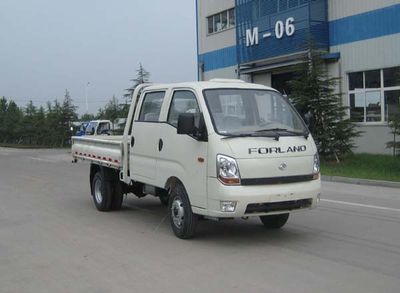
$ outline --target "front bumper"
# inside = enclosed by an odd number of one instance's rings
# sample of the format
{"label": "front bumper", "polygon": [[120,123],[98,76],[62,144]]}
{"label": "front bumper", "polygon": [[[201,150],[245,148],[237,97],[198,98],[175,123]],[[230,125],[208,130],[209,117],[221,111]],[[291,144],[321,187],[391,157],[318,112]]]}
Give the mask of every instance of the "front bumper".
{"label": "front bumper", "polygon": [[[307,209],[315,208],[319,199],[321,192],[321,179],[304,182],[283,184],[265,185],[239,186],[228,186],[224,185],[216,178],[208,178],[208,204],[207,215],[211,217],[224,218],[232,218],[268,215],[292,212]],[[221,201],[233,201],[237,202],[236,208],[234,212],[221,212]],[[268,208],[268,212],[259,212],[263,209],[255,209],[250,212],[250,208],[259,205],[271,204],[272,203],[273,209]],[[309,204],[303,204],[309,201]]]}

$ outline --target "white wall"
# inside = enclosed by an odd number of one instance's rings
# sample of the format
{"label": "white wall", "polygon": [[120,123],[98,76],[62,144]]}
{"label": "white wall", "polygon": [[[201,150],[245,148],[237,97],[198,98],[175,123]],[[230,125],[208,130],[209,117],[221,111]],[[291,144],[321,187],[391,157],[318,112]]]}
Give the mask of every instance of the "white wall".
{"label": "white wall", "polygon": [[[331,52],[340,52],[341,57],[338,63],[329,65],[329,72],[331,76],[338,76],[339,71],[340,73],[342,86],[341,91],[343,94],[343,102],[345,106],[349,106],[349,98],[348,93],[349,89],[348,82],[348,73],[362,71],[387,68],[389,67],[400,66],[400,34],[396,34],[388,36],[367,40],[331,47]],[[390,154],[391,150],[386,149],[385,144],[392,139],[389,128],[385,122],[380,125],[375,125],[367,124],[359,126],[359,130],[364,132],[361,137],[356,139],[357,148],[354,152],[361,153],[375,153],[380,154],[385,153]]]}
{"label": "white wall", "polygon": [[342,70],[344,73],[349,72],[361,71],[375,69],[397,66],[400,66],[400,34],[386,36],[372,39],[331,47],[330,52],[341,52]]}
{"label": "white wall", "polygon": [[267,86],[271,86],[271,73],[263,73],[261,74],[257,74],[253,75],[253,82],[257,84],[261,84]]}
{"label": "white wall", "polygon": [[363,131],[362,135],[354,140],[357,146],[357,148],[353,151],[356,153],[361,153],[384,154],[392,154],[392,149],[387,149],[385,144],[393,139],[393,135],[390,134],[390,128],[387,126],[383,126],[377,125],[373,126],[369,125],[358,126],[356,130]]}
{"label": "white wall", "polygon": [[400,2],[399,0],[328,0],[329,14],[329,21],[338,19],[349,16],[366,12],[397,4],[399,4]]}
{"label": "white wall", "polygon": [[200,79],[206,81],[215,78],[220,78],[235,79],[237,78],[237,74],[236,71],[237,67],[235,66],[231,67],[229,67],[217,70],[209,71],[203,73],[203,79]]}
{"label": "white wall", "polygon": [[208,28],[207,17],[209,16],[235,7],[235,0],[198,0],[198,30],[199,50],[199,54],[203,54],[209,52],[236,45],[236,33],[234,28],[208,35]]}

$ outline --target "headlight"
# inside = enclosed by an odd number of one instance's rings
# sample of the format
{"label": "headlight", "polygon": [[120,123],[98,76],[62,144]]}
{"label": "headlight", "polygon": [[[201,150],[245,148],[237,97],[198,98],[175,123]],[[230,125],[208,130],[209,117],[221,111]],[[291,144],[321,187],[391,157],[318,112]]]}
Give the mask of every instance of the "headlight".
{"label": "headlight", "polygon": [[317,152],[314,156],[313,170],[314,178],[314,179],[318,179],[319,178],[320,168],[320,162],[318,153]]}
{"label": "headlight", "polygon": [[223,183],[227,185],[240,185],[240,176],[238,166],[236,160],[227,156],[221,155],[217,155],[217,176],[219,180]]}

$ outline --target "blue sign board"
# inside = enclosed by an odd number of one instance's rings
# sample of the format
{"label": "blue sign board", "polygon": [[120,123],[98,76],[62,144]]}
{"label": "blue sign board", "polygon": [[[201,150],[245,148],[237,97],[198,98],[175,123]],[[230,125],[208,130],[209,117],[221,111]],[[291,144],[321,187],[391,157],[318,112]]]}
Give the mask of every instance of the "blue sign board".
{"label": "blue sign board", "polygon": [[328,50],[329,46],[329,29],[327,11],[327,0],[236,0],[236,13],[237,55],[239,64],[247,63],[251,62],[294,53],[304,51],[310,38],[318,48]]}

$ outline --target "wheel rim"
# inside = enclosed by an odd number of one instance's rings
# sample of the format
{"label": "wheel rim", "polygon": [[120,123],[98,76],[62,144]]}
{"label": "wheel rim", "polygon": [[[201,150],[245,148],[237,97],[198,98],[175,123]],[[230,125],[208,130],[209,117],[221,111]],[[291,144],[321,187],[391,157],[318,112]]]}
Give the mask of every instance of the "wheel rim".
{"label": "wheel rim", "polygon": [[103,199],[103,197],[101,191],[101,180],[98,180],[98,178],[95,182],[94,195],[95,193],[95,199],[97,203],[101,203]]}
{"label": "wheel rim", "polygon": [[183,203],[181,199],[177,197],[177,198],[174,199],[171,208],[171,213],[173,222],[176,227],[181,228],[183,224],[184,218],[184,208]]}

